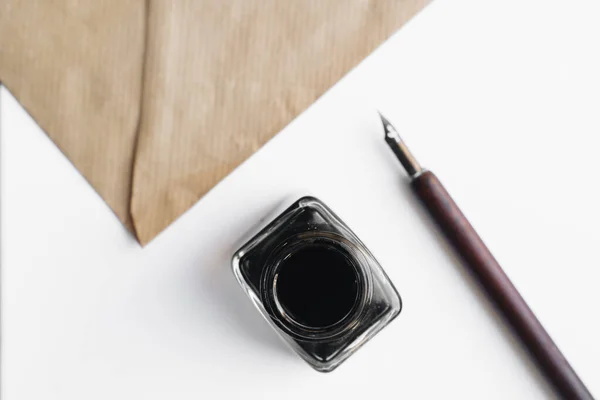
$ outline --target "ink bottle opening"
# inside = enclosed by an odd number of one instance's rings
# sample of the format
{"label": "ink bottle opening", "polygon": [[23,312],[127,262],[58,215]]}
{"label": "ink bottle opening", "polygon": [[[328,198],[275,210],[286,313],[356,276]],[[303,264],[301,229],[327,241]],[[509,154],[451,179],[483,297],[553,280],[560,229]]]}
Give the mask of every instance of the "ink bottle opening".
{"label": "ink bottle opening", "polygon": [[303,197],[295,202],[236,252],[233,258],[233,270],[237,280],[264,317],[296,352],[316,370],[326,372],[333,370],[398,315],[401,309],[401,300],[396,290],[377,261],[355,234],[321,201],[313,197]]}

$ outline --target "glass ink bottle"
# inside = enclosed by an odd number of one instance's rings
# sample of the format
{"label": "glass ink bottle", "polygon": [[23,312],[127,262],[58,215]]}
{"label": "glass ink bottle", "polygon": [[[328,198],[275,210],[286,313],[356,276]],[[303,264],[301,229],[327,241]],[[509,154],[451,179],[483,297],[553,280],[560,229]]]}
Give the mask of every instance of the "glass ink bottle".
{"label": "glass ink bottle", "polygon": [[233,257],[233,271],[239,283],[265,318],[290,346],[315,369],[322,372],[328,372],[334,369],[398,315],[401,309],[401,299],[393,285],[375,258],[356,236],[324,203],[313,197],[303,197],[296,201],[237,251]]}

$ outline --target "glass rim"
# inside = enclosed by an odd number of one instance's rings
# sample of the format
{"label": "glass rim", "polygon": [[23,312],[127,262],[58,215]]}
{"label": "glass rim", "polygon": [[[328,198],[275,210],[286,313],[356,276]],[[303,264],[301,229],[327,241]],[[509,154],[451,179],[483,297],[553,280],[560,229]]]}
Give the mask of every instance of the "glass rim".
{"label": "glass rim", "polygon": [[[317,340],[328,339],[343,335],[359,323],[363,310],[371,297],[372,287],[368,264],[368,257],[361,248],[337,233],[320,231],[308,231],[291,236],[271,252],[267,259],[266,266],[261,277],[261,293],[263,293],[263,303],[267,312],[275,317],[275,322],[288,333],[299,338],[311,340]],[[280,302],[277,293],[277,275],[283,260],[305,247],[316,244],[329,247],[343,254],[350,261],[357,279],[357,295],[352,307],[341,319],[327,326],[315,327],[304,325],[290,316]]]}

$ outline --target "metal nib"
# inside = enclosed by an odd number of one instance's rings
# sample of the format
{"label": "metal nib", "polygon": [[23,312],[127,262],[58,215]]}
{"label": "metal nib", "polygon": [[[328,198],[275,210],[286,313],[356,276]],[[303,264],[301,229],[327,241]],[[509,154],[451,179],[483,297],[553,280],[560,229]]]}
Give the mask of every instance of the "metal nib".
{"label": "metal nib", "polygon": [[384,129],[386,142],[394,153],[410,177],[414,178],[423,172],[423,170],[401,138],[399,134],[390,122],[379,112],[380,117],[382,121]]}

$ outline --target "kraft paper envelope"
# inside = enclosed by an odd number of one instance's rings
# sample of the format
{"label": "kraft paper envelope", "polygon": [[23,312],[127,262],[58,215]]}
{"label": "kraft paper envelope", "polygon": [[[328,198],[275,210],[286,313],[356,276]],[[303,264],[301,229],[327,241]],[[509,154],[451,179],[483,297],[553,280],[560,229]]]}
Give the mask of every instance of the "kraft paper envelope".
{"label": "kraft paper envelope", "polygon": [[424,6],[427,0],[24,0],[0,0],[0,79],[104,199],[127,228],[145,245],[188,209],[218,182],[272,137]]}

